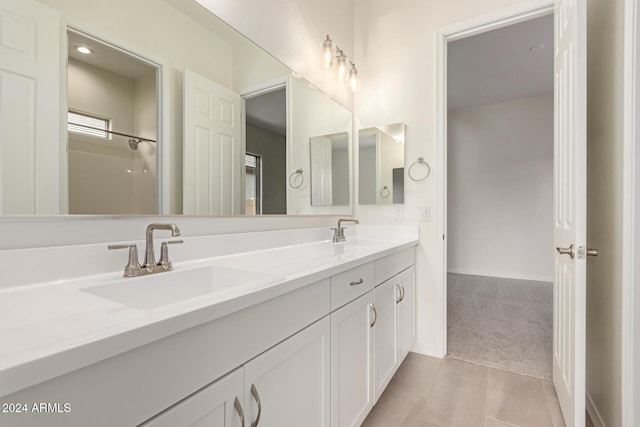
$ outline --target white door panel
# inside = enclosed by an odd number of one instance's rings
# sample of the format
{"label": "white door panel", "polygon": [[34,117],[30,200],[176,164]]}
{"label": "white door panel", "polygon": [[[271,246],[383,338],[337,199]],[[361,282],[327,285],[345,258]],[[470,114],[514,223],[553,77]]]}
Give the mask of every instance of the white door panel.
{"label": "white door panel", "polygon": [[184,77],[184,151],[183,214],[242,214],[242,193],[244,162],[244,154],[242,150],[241,100],[240,95],[189,70],[185,70]]}
{"label": "white door panel", "polygon": [[559,250],[554,251],[554,320],[553,379],[565,420],[566,426],[585,426],[585,416],[586,264],[584,249],[586,245],[586,2],[571,0],[555,0],[555,74],[554,199],[554,245],[558,248],[574,248],[574,255],[561,254]]}
{"label": "white door panel", "polygon": [[61,127],[62,117],[60,109],[62,64],[60,17],[57,11],[31,0],[0,0],[0,214],[61,214],[61,201],[66,193],[61,187],[65,175],[63,158],[66,150],[61,137]]}

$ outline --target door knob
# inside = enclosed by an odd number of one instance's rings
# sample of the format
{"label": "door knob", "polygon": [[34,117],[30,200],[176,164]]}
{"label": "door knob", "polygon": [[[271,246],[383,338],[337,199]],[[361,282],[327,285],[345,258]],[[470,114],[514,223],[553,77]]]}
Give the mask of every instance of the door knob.
{"label": "door knob", "polygon": [[557,247],[557,252],[561,255],[565,255],[563,254],[569,255],[573,260],[575,257],[575,247],[572,243],[568,248]]}
{"label": "door knob", "polygon": [[569,255],[573,260],[577,256],[578,259],[584,259],[588,256],[598,256],[598,249],[588,249],[581,245],[576,251],[575,247],[572,243],[568,248],[557,247],[557,252],[562,255],[565,254]]}

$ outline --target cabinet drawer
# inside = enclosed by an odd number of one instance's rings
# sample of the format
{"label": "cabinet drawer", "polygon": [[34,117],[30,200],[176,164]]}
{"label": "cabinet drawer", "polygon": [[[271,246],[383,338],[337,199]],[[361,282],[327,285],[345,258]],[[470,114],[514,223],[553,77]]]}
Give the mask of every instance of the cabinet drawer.
{"label": "cabinet drawer", "polygon": [[331,309],[333,310],[340,307],[373,289],[374,285],[374,264],[370,263],[338,274],[331,277]]}
{"label": "cabinet drawer", "polygon": [[414,264],[415,264],[415,247],[411,247],[385,257],[376,261],[375,262],[375,285],[378,285]]}

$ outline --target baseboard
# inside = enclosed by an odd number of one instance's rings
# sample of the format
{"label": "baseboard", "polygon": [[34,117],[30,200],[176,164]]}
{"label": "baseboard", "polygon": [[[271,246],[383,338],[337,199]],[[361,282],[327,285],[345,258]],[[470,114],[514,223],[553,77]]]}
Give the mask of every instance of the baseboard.
{"label": "baseboard", "polygon": [[594,427],[606,427],[606,425],[603,421],[592,399],[588,392],[586,394],[586,408],[587,412],[593,423]]}
{"label": "baseboard", "polygon": [[442,359],[446,356],[443,354],[436,353],[425,347],[419,346],[420,345],[415,345],[411,348],[410,352],[416,353],[428,356],[440,359]]}
{"label": "baseboard", "polygon": [[479,276],[493,277],[520,280],[538,281],[547,282],[553,282],[553,276],[522,275],[516,274],[493,272],[481,271],[477,271],[462,269],[452,269],[448,269],[448,273],[461,274]]}

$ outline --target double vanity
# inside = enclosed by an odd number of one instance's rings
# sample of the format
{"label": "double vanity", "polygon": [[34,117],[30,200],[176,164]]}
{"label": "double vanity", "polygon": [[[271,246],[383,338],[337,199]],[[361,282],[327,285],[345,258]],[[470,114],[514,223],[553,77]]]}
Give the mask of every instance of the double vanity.
{"label": "double vanity", "polygon": [[[344,242],[332,242],[330,229],[289,230],[184,238],[184,244],[172,248],[173,271],[122,278],[122,269],[99,275],[67,278],[0,289],[0,397],[4,410],[0,415],[0,425],[33,426],[182,426],[201,425],[224,426],[358,426],[364,420],[415,341],[415,246],[419,240],[416,226],[357,226],[346,229]],[[66,249],[86,254],[86,263],[95,263],[100,250],[112,260],[127,264],[125,253],[91,245]]]}

